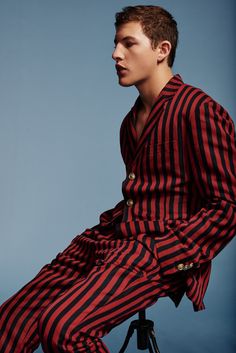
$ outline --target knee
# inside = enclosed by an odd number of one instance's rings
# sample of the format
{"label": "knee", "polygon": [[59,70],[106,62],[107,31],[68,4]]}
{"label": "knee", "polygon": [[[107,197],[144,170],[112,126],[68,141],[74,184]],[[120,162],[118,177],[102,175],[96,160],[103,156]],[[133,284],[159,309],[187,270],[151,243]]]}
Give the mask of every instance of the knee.
{"label": "knee", "polygon": [[58,345],[57,341],[58,333],[58,321],[54,316],[52,311],[51,313],[48,307],[41,315],[38,321],[38,332],[40,340],[42,347],[45,352],[52,353],[57,350]]}
{"label": "knee", "polygon": [[77,343],[78,337],[74,340],[74,333],[71,326],[62,313],[62,312],[56,315],[55,311],[49,309],[43,312],[38,322],[38,330],[41,344],[44,352],[51,353],[61,351],[70,351],[71,343],[75,341]]}

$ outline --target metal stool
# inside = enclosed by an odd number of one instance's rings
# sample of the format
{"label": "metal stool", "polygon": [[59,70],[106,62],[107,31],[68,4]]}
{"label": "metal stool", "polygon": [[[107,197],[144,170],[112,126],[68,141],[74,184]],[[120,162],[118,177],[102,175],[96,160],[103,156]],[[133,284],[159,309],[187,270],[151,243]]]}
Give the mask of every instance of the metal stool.
{"label": "metal stool", "polygon": [[140,312],[139,310],[139,319],[131,322],[125,339],[124,343],[119,352],[120,353],[124,353],[126,348],[127,348],[129,341],[133,334],[135,328],[136,330],[137,328],[137,347],[140,351],[141,350],[149,349],[149,353],[160,353],[156,340],[155,336],[154,327],[154,322],[150,320],[146,320],[146,315],[145,310],[141,310]]}

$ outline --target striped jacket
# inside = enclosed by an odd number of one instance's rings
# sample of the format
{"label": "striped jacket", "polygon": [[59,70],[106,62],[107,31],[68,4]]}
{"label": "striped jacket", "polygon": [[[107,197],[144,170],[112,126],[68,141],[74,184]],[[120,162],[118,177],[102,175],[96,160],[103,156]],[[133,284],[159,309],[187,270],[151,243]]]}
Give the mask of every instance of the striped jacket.
{"label": "striped jacket", "polygon": [[[166,85],[161,92],[152,108],[141,135],[138,140],[135,128],[137,107],[139,103],[139,97],[130,111],[122,122],[120,132],[121,153],[126,167],[126,177],[122,185],[123,200],[112,209],[101,214],[99,224],[94,229],[113,229],[115,233],[127,237],[134,237],[138,234],[149,235],[155,239],[156,249],[161,273],[165,278],[170,280],[178,273],[184,273],[186,280],[186,287],[182,289],[192,301],[195,311],[204,309],[203,299],[209,280],[211,268],[211,261],[236,234],[236,148],[234,124],[225,109],[200,89],[191,86],[184,83],[179,75],[175,75]],[[172,299],[178,305],[184,293],[175,293]]]}

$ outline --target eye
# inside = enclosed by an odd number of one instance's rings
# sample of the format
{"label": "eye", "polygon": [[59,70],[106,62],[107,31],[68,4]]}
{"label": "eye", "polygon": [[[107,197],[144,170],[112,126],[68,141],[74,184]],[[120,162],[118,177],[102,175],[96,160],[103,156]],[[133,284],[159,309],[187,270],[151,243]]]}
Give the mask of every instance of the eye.
{"label": "eye", "polygon": [[135,43],[133,42],[126,42],[125,46],[128,48],[133,46]]}

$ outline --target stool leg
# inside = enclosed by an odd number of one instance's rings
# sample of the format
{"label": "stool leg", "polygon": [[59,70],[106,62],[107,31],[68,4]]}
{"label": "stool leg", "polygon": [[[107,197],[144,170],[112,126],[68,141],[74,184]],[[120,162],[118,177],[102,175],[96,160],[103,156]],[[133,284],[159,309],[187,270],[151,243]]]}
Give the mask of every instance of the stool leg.
{"label": "stool leg", "polygon": [[120,353],[124,353],[126,348],[127,348],[129,341],[132,336],[134,332],[134,327],[135,326],[131,325],[130,326],[127,333],[125,340],[119,352]]}
{"label": "stool leg", "polygon": [[139,319],[131,322],[124,342],[119,352],[120,353],[124,353],[126,348],[127,348],[129,341],[132,336],[135,329],[137,330],[137,347],[140,351],[141,350],[149,349],[149,353],[160,353],[156,340],[155,336],[154,327],[154,322],[150,320],[146,320],[145,313],[145,311],[140,311],[139,314]]}
{"label": "stool leg", "polygon": [[156,340],[155,335],[155,333],[153,329],[152,330],[151,329],[149,333],[154,349],[155,353],[160,353]]}

